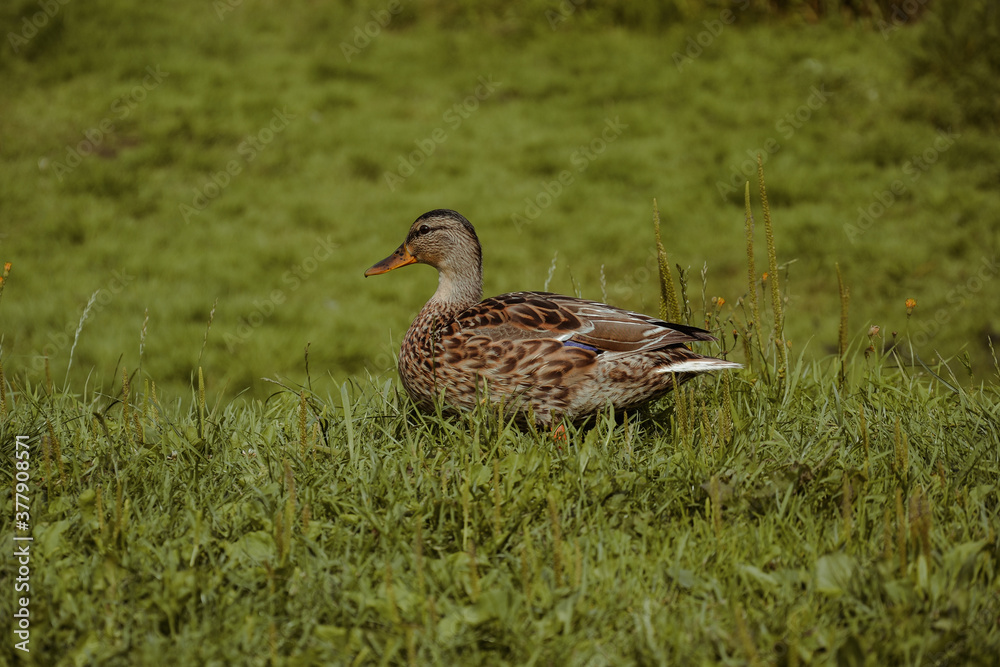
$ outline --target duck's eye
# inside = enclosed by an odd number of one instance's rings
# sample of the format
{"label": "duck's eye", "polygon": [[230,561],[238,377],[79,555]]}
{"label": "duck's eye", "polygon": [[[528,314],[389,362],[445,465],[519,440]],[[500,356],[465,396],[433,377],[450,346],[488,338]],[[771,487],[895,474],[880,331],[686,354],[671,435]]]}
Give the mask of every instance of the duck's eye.
{"label": "duck's eye", "polygon": [[419,235],[423,235],[428,233],[431,231],[429,226],[425,224],[418,229],[418,233]]}

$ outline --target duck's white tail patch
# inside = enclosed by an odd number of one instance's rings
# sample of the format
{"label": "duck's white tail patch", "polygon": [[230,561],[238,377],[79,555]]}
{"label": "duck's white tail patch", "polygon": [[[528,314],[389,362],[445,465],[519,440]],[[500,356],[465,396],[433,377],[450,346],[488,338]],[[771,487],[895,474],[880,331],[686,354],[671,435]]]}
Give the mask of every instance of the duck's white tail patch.
{"label": "duck's white tail patch", "polygon": [[658,373],[696,373],[727,369],[735,369],[742,368],[742,364],[737,363],[714,358],[697,358],[683,361],[671,364],[657,369]]}

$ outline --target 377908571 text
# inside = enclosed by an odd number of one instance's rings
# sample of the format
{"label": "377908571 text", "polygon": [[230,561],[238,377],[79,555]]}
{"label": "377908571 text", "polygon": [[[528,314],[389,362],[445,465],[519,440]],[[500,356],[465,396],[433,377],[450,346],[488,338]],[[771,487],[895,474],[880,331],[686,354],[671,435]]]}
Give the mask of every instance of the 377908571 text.
{"label": "377908571 text", "polygon": [[17,572],[14,581],[14,592],[23,596],[18,597],[14,614],[13,633],[16,639],[14,646],[19,650],[29,653],[30,627],[29,594],[30,590],[30,544],[33,539],[30,534],[30,456],[28,436],[16,436],[15,463],[14,550],[13,555],[17,562]]}

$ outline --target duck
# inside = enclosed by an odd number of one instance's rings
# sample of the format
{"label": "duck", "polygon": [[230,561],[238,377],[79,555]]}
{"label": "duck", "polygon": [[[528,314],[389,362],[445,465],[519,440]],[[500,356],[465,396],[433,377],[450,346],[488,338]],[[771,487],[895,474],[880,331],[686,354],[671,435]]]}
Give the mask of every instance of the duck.
{"label": "duck", "polygon": [[658,399],[699,373],[741,368],[741,364],[692,352],[689,343],[717,340],[710,332],[693,326],[671,323],[595,301],[546,292],[520,291],[482,299],[482,247],[473,225],[461,214],[451,209],[436,209],[419,216],[411,225],[403,243],[394,252],[365,271],[366,278],[413,264],[428,264],[439,272],[438,288],[422,308],[403,337],[397,367],[405,391],[420,411],[433,412],[440,399],[444,412],[451,414],[472,411],[485,402],[511,413],[520,422],[533,422],[552,427],[562,420],[578,423],[611,405],[616,412],[633,410]]}

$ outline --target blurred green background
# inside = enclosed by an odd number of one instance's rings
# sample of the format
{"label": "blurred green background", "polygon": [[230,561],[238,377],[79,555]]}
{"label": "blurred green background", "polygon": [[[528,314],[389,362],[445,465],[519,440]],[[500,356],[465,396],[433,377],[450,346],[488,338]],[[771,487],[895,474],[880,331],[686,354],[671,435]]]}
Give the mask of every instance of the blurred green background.
{"label": "blurred green background", "polygon": [[[256,0],[141,2],[32,0],[4,3],[0,13],[0,260],[13,263],[0,300],[3,369],[10,380],[43,381],[46,356],[56,384],[63,383],[81,314],[94,297],[73,355],[70,384],[114,388],[124,366],[156,381],[162,392],[186,393],[200,358],[212,395],[270,392],[262,376],[305,381],[304,348],[317,390],[351,376],[391,376],[400,337],[437,282],[433,270],[421,266],[365,281],[362,271],[398,246],[413,218],[434,207],[456,208],[475,224],[484,246],[486,294],[528,289],[548,287],[652,313],[659,311],[651,223],[656,198],[671,260],[690,269],[688,294],[693,312],[702,313],[701,267],[708,265],[704,298],[724,297],[723,319],[746,291],[743,182],[756,179],[753,155],[763,153],[780,260],[788,265],[788,335],[795,350],[818,356],[836,350],[839,309],[835,262],[851,290],[850,339],[865,346],[870,325],[906,332],[923,358],[968,356],[977,380],[992,373],[988,338],[1000,338],[1000,142],[1000,16],[993,2],[571,2],[279,2]],[[908,320],[904,300],[919,303]]]}

